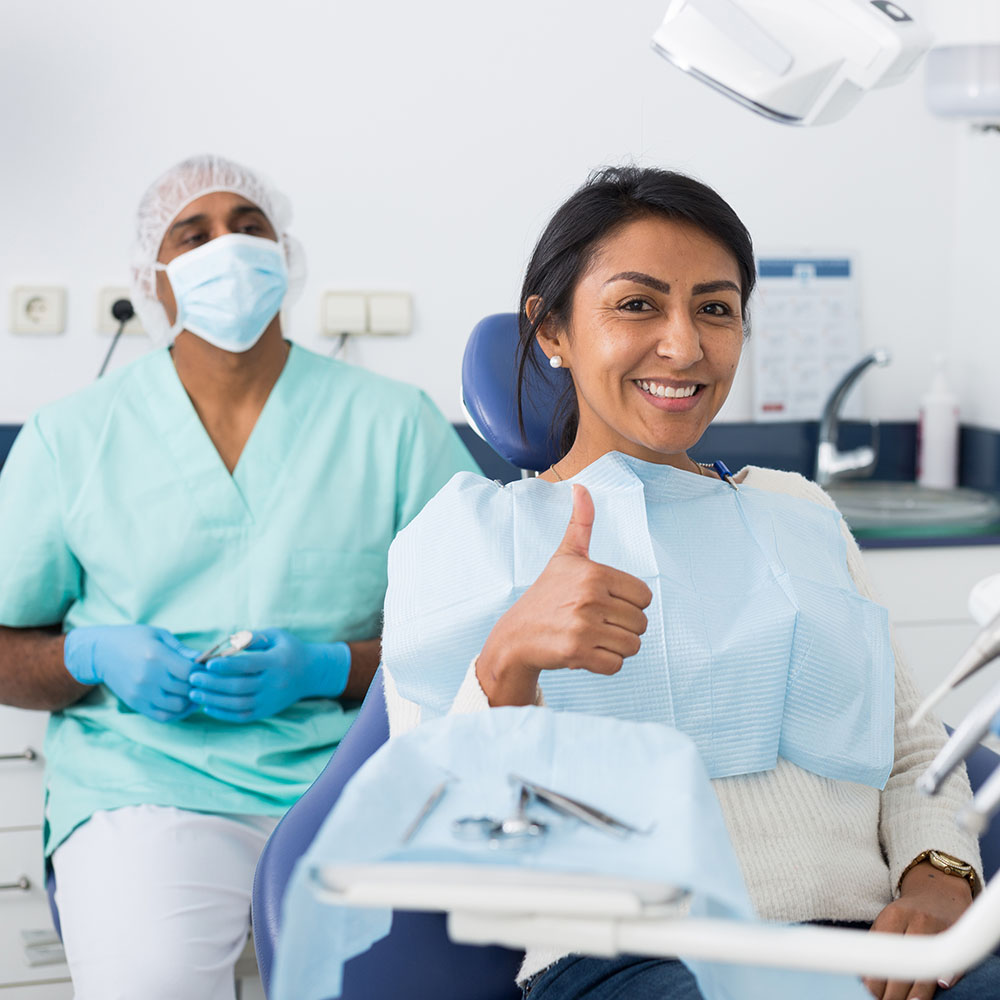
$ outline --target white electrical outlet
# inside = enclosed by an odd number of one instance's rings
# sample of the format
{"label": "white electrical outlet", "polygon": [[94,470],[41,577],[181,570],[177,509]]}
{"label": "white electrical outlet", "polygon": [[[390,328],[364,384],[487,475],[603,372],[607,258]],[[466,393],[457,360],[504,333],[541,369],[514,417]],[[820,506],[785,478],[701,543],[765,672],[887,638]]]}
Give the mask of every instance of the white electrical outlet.
{"label": "white electrical outlet", "polygon": [[14,288],[11,295],[10,329],[13,334],[41,334],[45,335],[60,334],[65,331],[66,307],[66,288],[51,286],[19,286]]}
{"label": "white electrical outlet", "polygon": [[[119,321],[115,319],[111,311],[114,303],[120,299],[131,300],[131,290],[124,286],[108,286],[100,289],[97,298],[97,330],[98,334],[114,335],[119,327]],[[135,315],[125,323],[122,336],[139,335],[144,335],[145,331],[138,316]]]}

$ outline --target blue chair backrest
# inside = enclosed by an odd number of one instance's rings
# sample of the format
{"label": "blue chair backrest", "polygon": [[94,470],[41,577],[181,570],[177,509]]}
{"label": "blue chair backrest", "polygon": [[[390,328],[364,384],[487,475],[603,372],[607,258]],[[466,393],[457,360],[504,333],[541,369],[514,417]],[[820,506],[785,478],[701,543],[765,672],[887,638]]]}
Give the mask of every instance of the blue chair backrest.
{"label": "blue chair backrest", "polygon": [[518,317],[513,312],[488,316],[476,325],[467,343],[462,363],[462,399],[470,422],[501,457],[522,470],[544,471],[560,458],[553,435],[553,419],[560,396],[569,384],[570,375],[564,370],[551,368],[546,357],[536,343],[532,343],[532,353],[539,362],[538,370],[529,363],[525,369],[525,391],[523,399],[524,436],[520,431],[517,412],[517,376],[519,349]]}
{"label": "blue chair backrest", "polygon": [[[445,915],[396,911],[390,934],[363,954],[349,961],[345,966],[342,1000],[493,1000],[519,1000],[520,990],[513,985],[524,953],[497,947],[480,947],[454,944],[447,936]],[[321,775],[279,823],[269,839],[257,865],[252,898],[253,931],[257,958],[265,993],[269,988],[284,892],[295,863],[306,850],[348,781],[366,760],[389,738],[381,669],[376,674],[358,716]]]}

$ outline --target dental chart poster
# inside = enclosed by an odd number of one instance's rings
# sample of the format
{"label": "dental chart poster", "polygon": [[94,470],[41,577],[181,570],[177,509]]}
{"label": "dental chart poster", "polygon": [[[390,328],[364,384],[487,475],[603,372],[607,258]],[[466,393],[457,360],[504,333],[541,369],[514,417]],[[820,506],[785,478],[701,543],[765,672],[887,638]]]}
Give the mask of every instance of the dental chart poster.
{"label": "dental chart poster", "polygon": [[[763,257],[758,260],[758,283],[752,315],[753,409],[755,421],[818,420],[825,400],[840,378],[863,354],[857,282],[853,260],[846,257],[788,257]],[[846,400],[843,416],[852,417],[860,414],[860,399],[854,394]]]}

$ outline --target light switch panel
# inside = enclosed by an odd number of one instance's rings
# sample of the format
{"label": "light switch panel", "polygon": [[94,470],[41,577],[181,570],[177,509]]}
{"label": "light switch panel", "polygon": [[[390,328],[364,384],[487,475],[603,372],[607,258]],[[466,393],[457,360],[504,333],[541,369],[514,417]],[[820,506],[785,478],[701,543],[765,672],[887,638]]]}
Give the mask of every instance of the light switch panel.
{"label": "light switch panel", "polygon": [[409,293],[395,292],[380,292],[368,294],[368,324],[370,333],[380,335],[407,335],[412,329],[412,298]]}
{"label": "light switch panel", "polygon": [[368,324],[368,307],[366,296],[360,292],[328,292],[323,296],[321,315],[321,332],[324,336],[335,337],[345,334],[363,334],[367,332]]}

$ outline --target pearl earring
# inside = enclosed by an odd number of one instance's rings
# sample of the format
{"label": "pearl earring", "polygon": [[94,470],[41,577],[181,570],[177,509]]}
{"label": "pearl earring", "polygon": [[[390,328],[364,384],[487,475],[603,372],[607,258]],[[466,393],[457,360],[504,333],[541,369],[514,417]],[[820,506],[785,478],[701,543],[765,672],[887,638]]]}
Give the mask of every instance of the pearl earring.
{"label": "pearl earring", "polygon": [[563,363],[561,356],[557,355],[554,355],[549,358],[549,363],[552,368],[555,369],[561,368]]}

